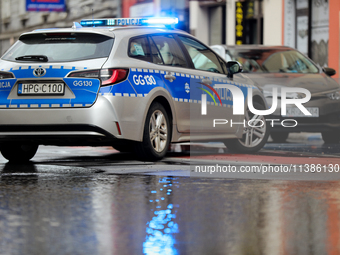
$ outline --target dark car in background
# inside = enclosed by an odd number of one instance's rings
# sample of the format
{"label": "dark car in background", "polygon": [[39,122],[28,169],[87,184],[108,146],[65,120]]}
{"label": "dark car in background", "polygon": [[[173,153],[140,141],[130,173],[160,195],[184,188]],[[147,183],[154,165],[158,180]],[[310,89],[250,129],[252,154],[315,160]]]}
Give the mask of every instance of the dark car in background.
{"label": "dark car in background", "polygon": [[[318,67],[313,61],[298,51],[293,48],[282,46],[242,45],[233,46],[219,45],[215,45],[211,47],[227,61],[238,61],[243,67],[243,72],[257,84],[263,92],[270,108],[272,101],[272,91],[273,87],[278,87],[278,107],[270,117],[281,121],[275,121],[274,128],[271,129],[271,136],[274,142],[284,142],[287,138],[290,132],[321,132],[324,143],[339,143],[340,139],[340,86],[334,79],[330,77],[336,73],[334,69],[326,67],[322,68]],[[287,115],[281,116],[281,98],[280,87],[294,87],[307,89],[311,94],[311,99],[303,105],[311,114],[311,116],[304,115],[298,108],[291,105],[287,105]],[[294,119],[298,124],[294,127],[283,127],[280,122],[286,119]],[[306,95],[299,93],[287,94],[287,98],[302,98]]]}

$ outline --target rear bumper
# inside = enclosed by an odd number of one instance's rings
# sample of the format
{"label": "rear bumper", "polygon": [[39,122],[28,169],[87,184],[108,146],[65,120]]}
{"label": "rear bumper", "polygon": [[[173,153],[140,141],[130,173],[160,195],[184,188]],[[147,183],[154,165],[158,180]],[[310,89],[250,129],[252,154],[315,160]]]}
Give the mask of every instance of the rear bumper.
{"label": "rear bumper", "polygon": [[33,109],[0,109],[0,143],[11,141],[25,141],[34,142],[39,144],[60,145],[100,145],[109,144],[116,139],[123,138],[118,132],[116,124],[118,120],[115,110],[111,103],[105,97],[98,97],[96,103],[90,107],[86,108],[65,108]]}
{"label": "rear bumper", "polygon": [[113,135],[100,127],[88,125],[74,125],[5,125],[0,126],[0,143],[13,142],[33,143],[47,145],[72,146],[88,145],[86,146],[107,145],[112,145],[117,138]]}

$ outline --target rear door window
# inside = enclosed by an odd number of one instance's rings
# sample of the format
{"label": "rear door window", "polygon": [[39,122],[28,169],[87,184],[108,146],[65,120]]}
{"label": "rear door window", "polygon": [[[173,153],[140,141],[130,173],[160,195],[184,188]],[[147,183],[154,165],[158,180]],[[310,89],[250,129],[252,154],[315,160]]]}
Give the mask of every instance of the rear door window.
{"label": "rear door window", "polygon": [[3,57],[3,59],[11,61],[16,61],[16,58],[24,56],[41,55],[47,56],[48,62],[66,62],[108,57],[111,51],[114,42],[113,38],[103,35],[91,33],[49,33],[45,34],[33,34],[21,36],[19,40]]}
{"label": "rear door window", "polygon": [[173,66],[183,67],[187,67],[187,64],[183,53],[180,47],[172,35],[155,35],[151,37],[158,50],[160,54],[159,54],[161,58],[164,65]]}

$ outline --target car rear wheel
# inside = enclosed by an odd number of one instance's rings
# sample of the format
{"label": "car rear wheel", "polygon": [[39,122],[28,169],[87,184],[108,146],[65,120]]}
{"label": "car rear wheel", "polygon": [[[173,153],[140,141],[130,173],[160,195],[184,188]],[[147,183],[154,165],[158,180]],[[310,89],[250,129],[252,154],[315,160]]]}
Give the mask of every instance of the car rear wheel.
{"label": "car rear wheel", "polygon": [[287,139],[289,134],[288,132],[272,132],[270,135],[274,143],[282,143],[286,142]]}
{"label": "car rear wheel", "polygon": [[[242,138],[238,139],[229,139],[224,141],[224,143],[227,147],[229,151],[239,153],[253,153],[258,151],[264,146],[268,139],[270,126],[267,123],[263,115],[255,115],[247,109],[245,116],[246,127],[244,127],[243,132]],[[259,110],[266,109],[260,104],[254,102],[254,107]],[[250,121],[251,127],[247,123]]]}
{"label": "car rear wheel", "polygon": [[5,144],[1,146],[1,153],[5,159],[6,158],[9,162],[14,163],[21,163],[26,162],[33,158],[35,155],[38,149],[38,145],[34,144]]}
{"label": "car rear wheel", "polygon": [[144,124],[143,141],[136,144],[135,148],[135,152],[137,156],[140,160],[145,160],[156,161],[162,159],[165,155],[168,149],[170,143],[171,137],[171,127],[169,118],[164,106],[157,102],[153,102],[151,106],[146,117],[145,126]]}
{"label": "car rear wheel", "polygon": [[321,135],[322,133],[322,138],[324,141],[324,143],[329,144],[338,144],[340,141],[340,132],[338,131],[331,131],[327,132],[322,132]]}

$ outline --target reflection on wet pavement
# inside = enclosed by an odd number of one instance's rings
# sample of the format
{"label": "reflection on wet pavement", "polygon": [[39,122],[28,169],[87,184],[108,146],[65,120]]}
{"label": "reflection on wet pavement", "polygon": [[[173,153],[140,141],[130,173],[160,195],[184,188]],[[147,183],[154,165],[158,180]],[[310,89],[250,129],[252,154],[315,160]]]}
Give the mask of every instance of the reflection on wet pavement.
{"label": "reflection on wet pavement", "polygon": [[178,204],[174,205],[166,198],[171,195],[173,187],[173,183],[179,183],[171,178],[167,178],[159,178],[159,185],[158,190],[151,190],[151,198],[153,198],[148,201],[153,204],[154,208],[150,210],[155,213],[151,220],[147,223],[145,243],[144,241],[143,246],[143,253],[149,255],[157,253],[166,255],[179,254],[175,248],[176,241],[173,234],[178,233],[178,225],[175,220],[176,220],[176,213],[179,206]]}
{"label": "reflection on wet pavement", "polygon": [[339,254],[340,228],[339,224],[340,210],[339,181],[296,181],[217,179],[129,175],[109,175],[82,168],[69,168],[62,166],[54,166],[49,170],[36,165],[18,166],[6,164],[2,169],[0,183],[0,254],[130,254],[275,254]]}

